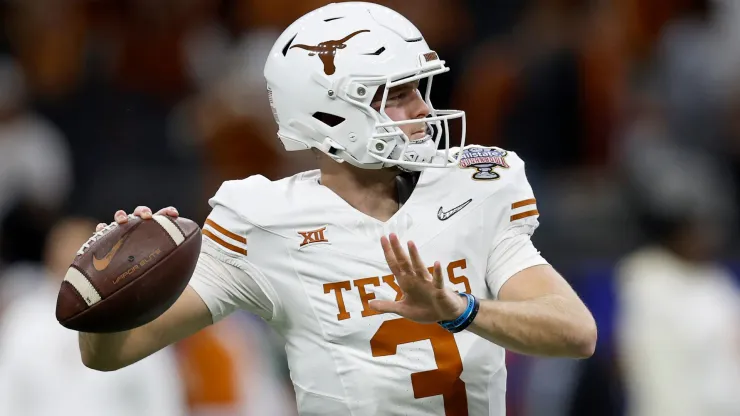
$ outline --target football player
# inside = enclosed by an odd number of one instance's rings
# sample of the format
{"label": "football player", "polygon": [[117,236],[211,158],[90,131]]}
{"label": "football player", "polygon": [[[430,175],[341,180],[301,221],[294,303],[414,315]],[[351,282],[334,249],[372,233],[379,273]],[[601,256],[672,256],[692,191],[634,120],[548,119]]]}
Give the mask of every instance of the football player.
{"label": "football player", "polygon": [[[257,314],[283,335],[300,415],[503,415],[505,411],[505,350],[545,356],[588,357],[595,351],[596,326],[590,313],[565,280],[541,256],[529,239],[538,225],[538,209],[520,157],[503,149],[464,145],[464,112],[435,110],[429,100],[433,77],[449,70],[412,23],[391,9],[370,3],[352,2],[329,5],[312,11],[289,26],[272,47],[264,72],[280,139],[288,151],[314,149],[320,168],[273,182],[261,176],[225,182],[210,201],[212,211],[203,227],[204,244],[192,281],[174,306],[153,322],[129,332],[114,334],[80,334],[81,359],[91,368],[107,371],[124,367],[241,309]],[[450,148],[450,121],[463,123],[461,147]],[[151,209],[139,206],[131,215],[152,218]],[[118,210],[114,221],[126,223],[128,214]],[[175,208],[165,208],[160,213],[177,216]]]}

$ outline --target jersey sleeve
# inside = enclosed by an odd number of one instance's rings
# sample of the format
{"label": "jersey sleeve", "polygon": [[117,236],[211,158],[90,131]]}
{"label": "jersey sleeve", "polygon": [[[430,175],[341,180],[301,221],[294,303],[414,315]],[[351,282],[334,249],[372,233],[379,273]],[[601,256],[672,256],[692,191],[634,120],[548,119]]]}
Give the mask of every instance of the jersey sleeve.
{"label": "jersey sleeve", "polygon": [[273,320],[280,309],[277,294],[267,278],[255,263],[249,259],[248,240],[255,234],[255,227],[242,217],[224,201],[215,197],[210,202],[213,208],[202,229],[203,241],[201,252],[190,286],[195,290],[207,305],[212,314],[214,323],[222,319],[238,309],[249,311],[267,320]]}
{"label": "jersey sleeve", "polygon": [[507,172],[511,177],[501,199],[497,199],[499,204],[503,201],[503,214],[498,218],[497,231],[488,254],[486,280],[488,286],[494,298],[498,298],[498,294],[502,286],[513,276],[521,271],[534,266],[549,264],[535,247],[530,239],[539,225],[539,212],[533,191],[526,177],[524,163],[516,154],[510,153],[511,169]]}

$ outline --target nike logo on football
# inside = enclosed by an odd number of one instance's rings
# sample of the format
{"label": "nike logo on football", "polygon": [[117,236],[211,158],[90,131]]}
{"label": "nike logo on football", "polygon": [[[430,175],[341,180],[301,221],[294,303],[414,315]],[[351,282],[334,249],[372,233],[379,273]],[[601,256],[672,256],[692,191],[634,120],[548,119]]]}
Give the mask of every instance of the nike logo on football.
{"label": "nike logo on football", "polygon": [[470,199],[465,202],[453,208],[448,211],[444,211],[441,206],[438,211],[437,216],[439,220],[444,221],[448,219],[463,209],[473,201]]}
{"label": "nike logo on football", "polygon": [[93,255],[93,267],[98,271],[102,271],[106,269],[110,264],[113,258],[121,247],[123,243],[127,238],[129,234],[127,234],[119,240],[103,258],[97,258],[97,256]]}

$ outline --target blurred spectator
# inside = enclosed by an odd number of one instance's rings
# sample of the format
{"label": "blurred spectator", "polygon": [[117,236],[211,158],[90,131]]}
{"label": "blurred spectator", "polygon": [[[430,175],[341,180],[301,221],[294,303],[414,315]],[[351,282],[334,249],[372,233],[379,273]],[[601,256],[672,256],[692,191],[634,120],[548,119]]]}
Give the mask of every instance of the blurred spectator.
{"label": "blurred spectator", "polygon": [[64,203],[71,186],[69,154],[65,140],[59,131],[46,120],[31,112],[28,108],[23,72],[14,60],[7,56],[0,56],[0,218],[16,203],[23,200],[32,201],[42,206],[58,208]]}
{"label": "blurred spectator", "polygon": [[61,2],[56,0],[10,0],[5,2],[7,17],[2,26],[13,51],[18,57],[26,73],[28,88],[32,96],[51,99],[62,96],[70,92],[81,82],[84,75],[84,52],[90,35],[84,7],[86,0],[74,0]]}
{"label": "blurred spectator", "polygon": [[211,197],[223,181],[243,178],[259,174],[275,180],[313,167],[313,159],[309,152],[286,152],[276,136],[276,129],[265,86],[263,72],[265,59],[280,32],[269,27],[246,30],[244,19],[246,3],[235,3],[225,12],[232,15],[230,26],[215,21],[195,27],[183,41],[182,47],[186,52],[189,73],[198,88],[197,94],[178,105],[170,120],[170,133],[178,146],[199,146],[201,159],[205,166],[203,200]]}
{"label": "blurred spectator", "polygon": [[665,98],[667,115],[670,126],[672,139],[682,145],[721,154],[720,132],[723,98],[729,86],[730,79],[720,72],[725,70],[722,46],[722,37],[712,10],[712,0],[692,0],[679,10],[673,20],[667,23],[662,30],[656,46],[656,66],[659,85]]}
{"label": "blurred spectator", "polygon": [[[724,134],[726,135],[723,144],[725,148],[724,156],[728,159],[733,179],[735,183],[740,183],[740,75],[732,88],[730,102],[726,110],[724,121],[726,128]],[[736,205],[740,207],[740,192],[736,192]],[[740,247],[734,247],[736,257],[740,252]]]}
{"label": "blurred spectator", "polygon": [[736,211],[730,193],[732,189],[713,160],[691,148],[684,148],[662,138],[658,128],[627,144],[625,165],[640,220],[649,238],[648,243],[626,256],[616,271],[617,294],[619,302],[617,320],[617,343],[628,396],[628,414],[638,416],[669,415],[738,415],[740,411],[740,292],[731,273],[717,261],[727,242]]}
{"label": "blurred spectator", "polygon": [[461,74],[461,82],[453,97],[454,107],[463,108],[467,113],[469,142],[503,147],[517,152],[527,161],[532,178],[536,181],[537,171],[545,169],[559,169],[576,167],[583,159],[583,134],[581,114],[581,84],[580,51],[588,9],[586,1],[547,1],[530,2],[519,23],[511,33],[474,46],[469,63]]}
{"label": "blurred spectator", "polygon": [[243,314],[237,314],[201,331],[177,344],[178,356],[186,388],[190,416],[256,416],[260,415],[281,416],[296,416],[296,406],[290,386],[282,381],[276,369],[274,348],[283,347],[271,341],[267,328],[254,318]]}
{"label": "blurred spectator", "polygon": [[77,333],[64,328],[55,320],[55,305],[60,283],[78,249],[90,235],[96,222],[80,219],[66,219],[56,226],[47,239],[44,267],[38,266],[34,272],[29,266],[26,273],[14,277],[35,279],[33,285],[26,285],[26,291],[12,302],[3,315],[0,327],[0,414],[23,416],[74,415],[139,416],[184,416],[186,412],[183,390],[172,351],[168,348],[122,370],[107,373],[90,370],[82,364],[79,354]]}
{"label": "blurred spectator", "polygon": [[[23,72],[17,63],[9,56],[0,56],[0,237],[0,261],[39,260],[40,247],[31,248],[44,239],[35,232],[33,215],[43,212],[49,215],[59,211],[67,201],[72,185],[70,154],[65,139],[57,129],[45,119],[29,110]],[[35,221],[43,222],[43,215],[39,215]],[[7,221],[12,214],[14,221]]]}

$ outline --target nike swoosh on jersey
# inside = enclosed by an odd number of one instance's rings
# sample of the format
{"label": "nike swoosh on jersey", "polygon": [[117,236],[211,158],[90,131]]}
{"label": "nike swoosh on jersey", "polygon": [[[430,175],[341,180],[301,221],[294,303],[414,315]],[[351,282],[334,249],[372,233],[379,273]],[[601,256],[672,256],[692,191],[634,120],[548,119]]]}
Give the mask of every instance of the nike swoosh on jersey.
{"label": "nike swoosh on jersey", "polygon": [[121,247],[123,243],[127,238],[129,234],[127,234],[118,241],[104,257],[100,259],[93,255],[93,267],[98,271],[102,271],[106,269],[110,264],[113,258]]}
{"label": "nike swoosh on jersey", "polygon": [[460,211],[473,201],[470,199],[465,202],[445,212],[441,206],[439,209],[437,215],[439,220],[444,221],[448,219]]}

